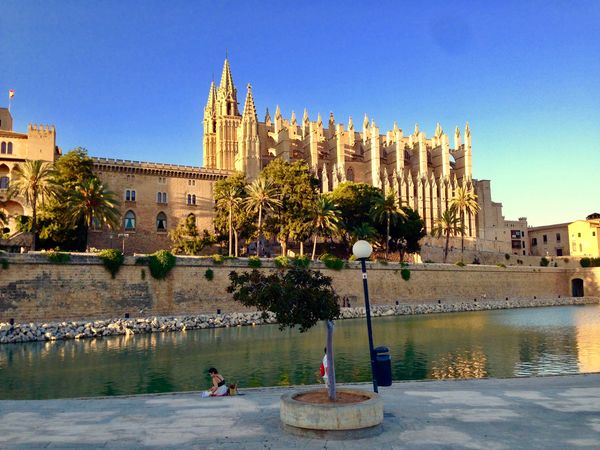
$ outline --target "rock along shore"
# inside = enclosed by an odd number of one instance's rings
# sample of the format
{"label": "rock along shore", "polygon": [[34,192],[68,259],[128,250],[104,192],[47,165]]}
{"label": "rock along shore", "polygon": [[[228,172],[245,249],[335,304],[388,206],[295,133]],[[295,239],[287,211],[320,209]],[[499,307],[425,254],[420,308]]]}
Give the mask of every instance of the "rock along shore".
{"label": "rock along shore", "polygon": [[[272,324],[276,323],[274,315],[269,314],[265,317],[259,312],[221,314],[135,318],[124,319],[119,318],[89,321],[69,321],[45,323],[0,323],[0,344],[71,339],[98,338],[119,335],[129,335],[145,333],[182,331],[196,329]],[[564,297],[559,298],[491,300],[476,299],[472,302],[381,305],[371,306],[372,317],[476,311],[519,308],[595,304],[600,303],[600,297]],[[360,318],[365,316],[365,307],[342,308],[340,319]]]}

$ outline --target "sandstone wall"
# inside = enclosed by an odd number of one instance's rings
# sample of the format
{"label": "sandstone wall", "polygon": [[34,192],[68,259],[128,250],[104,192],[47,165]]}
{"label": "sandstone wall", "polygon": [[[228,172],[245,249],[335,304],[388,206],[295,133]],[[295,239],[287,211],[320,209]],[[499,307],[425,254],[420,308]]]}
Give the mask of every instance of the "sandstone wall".
{"label": "sandstone wall", "polygon": [[[94,319],[116,317],[129,313],[131,317],[155,315],[175,315],[223,312],[245,311],[226,292],[229,271],[234,270],[248,270],[246,260],[227,261],[222,265],[214,265],[211,260],[179,257],[176,266],[164,281],[158,281],[152,278],[147,267],[136,265],[133,257],[128,257],[114,280],[95,256],[72,256],[70,263],[52,265],[44,254],[6,255],[10,267],[0,271],[0,322],[13,318],[18,322],[72,319]],[[586,296],[600,296],[600,268],[588,269],[574,269],[533,267],[459,266],[436,264],[411,265],[411,279],[407,282],[402,279],[399,264],[369,263],[369,288],[372,304],[449,302],[515,298],[549,298],[571,295],[571,278],[584,278]],[[319,262],[314,265],[332,278],[335,288],[341,296],[348,296],[353,307],[363,302],[362,280],[358,263],[350,262],[349,267],[338,272],[326,269]],[[204,275],[209,267],[214,273],[214,280],[208,281]],[[271,262],[263,261],[264,270],[274,270]]]}

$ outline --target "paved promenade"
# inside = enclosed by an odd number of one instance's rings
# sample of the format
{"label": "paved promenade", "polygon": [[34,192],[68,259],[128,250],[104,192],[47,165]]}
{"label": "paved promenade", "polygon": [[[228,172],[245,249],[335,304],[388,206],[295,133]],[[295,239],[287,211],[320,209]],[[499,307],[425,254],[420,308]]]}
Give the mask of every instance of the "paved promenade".
{"label": "paved promenade", "polygon": [[[187,448],[261,449],[270,448],[350,448],[354,449],[391,448],[425,449],[432,448],[503,449],[528,448],[600,448],[600,374],[520,379],[414,382],[402,382],[381,390],[385,403],[385,418],[383,432],[376,437],[351,441],[316,440],[293,437],[282,431],[279,424],[279,398],[288,388],[249,389],[234,397],[201,399],[197,393],[186,393],[90,399],[35,401],[0,401],[0,448]],[[366,390],[371,385],[360,385]]]}

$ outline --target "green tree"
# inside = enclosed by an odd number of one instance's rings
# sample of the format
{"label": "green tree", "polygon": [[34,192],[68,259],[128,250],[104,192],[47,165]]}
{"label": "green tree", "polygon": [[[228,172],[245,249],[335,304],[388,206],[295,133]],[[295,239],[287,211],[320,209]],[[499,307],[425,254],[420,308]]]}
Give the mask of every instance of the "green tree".
{"label": "green tree", "polygon": [[319,182],[312,174],[307,164],[303,161],[298,161],[291,163],[276,159],[266,166],[261,175],[272,184],[279,194],[280,204],[275,207],[273,212],[267,220],[265,224],[266,231],[277,237],[282,249],[282,255],[286,255],[288,242],[292,237],[299,238],[305,237],[304,228],[310,219],[312,210],[319,197]]}
{"label": "green tree", "polygon": [[382,195],[382,190],[364,183],[345,182],[338,185],[332,192],[327,195],[337,206],[341,214],[340,234],[345,245],[349,250],[353,240],[359,236],[363,239],[373,240],[378,236],[377,225],[373,218],[372,210],[377,201]]}
{"label": "green tree", "polygon": [[395,192],[391,192],[385,197],[383,193],[379,196],[375,197],[375,202],[371,209],[371,213],[375,221],[381,223],[385,223],[386,227],[385,238],[385,258],[387,261],[391,237],[390,232],[391,224],[396,225],[400,220],[405,218],[406,216],[405,212],[397,207],[396,204]]}
{"label": "green tree", "polygon": [[246,188],[247,196],[245,202],[247,211],[258,213],[256,254],[260,257],[260,240],[263,228],[263,212],[273,211],[276,207],[281,206],[281,200],[277,198],[279,194],[275,186],[267,179],[261,176],[252,183]]}
{"label": "green tree", "polygon": [[120,223],[119,203],[114,192],[108,191],[98,178],[93,177],[86,180],[65,194],[65,216],[66,222],[74,226],[82,224],[85,237],[86,248],[87,246],[87,231],[94,226],[94,222],[99,226],[107,226],[112,229],[118,228]]}
{"label": "green tree", "polygon": [[244,198],[246,183],[244,174],[237,174],[233,176],[215,183],[215,205],[216,211],[226,211],[227,217],[229,256],[233,256],[233,238],[234,228],[236,233],[235,255],[238,256],[238,232],[235,226],[236,221],[234,217],[239,215]]}
{"label": "green tree", "polygon": [[9,197],[16,196],[21,196],[32,209],[31,231],[33,235],[32,251],[36,249],[37,231],[38,205],[43,206],[46,200],[52,197],[56,194],[57,188],[52,182],[52,177],[54,172],[51,164],[40,160],[29,160],[15,167],[12,172],[14,176],[9,189]]}
{"label": "green tree", "polygon": [[321,196],[315,205],[312,214],[312,219],[310,223],[313,235],[313,241],[312,260],[315,259],[317,239],[320,236],[331,236],[337,233],[340,219],[340,211],[337,209],[335,204],[327,197]]}
{"label": "green tree", "polygon": [[455,192],[454,196],[450,200],[448,205],[458,211],[461,224],[461,261],[463,260],[464,248],[464,235],[466,227],[465,220],[465,216],[473,216],[481,209],[477,201],[477,195],[471,190],[469,190],[465,187],[458,187]]}
{"label": "green tree", "polygon": [[443,212],[441,216],[437,218],[433,226],[432,235],[437,238],[445,237],[444,258],[444,264],[447,260],[449,243],[449,239],[452,234],[454,236],[462,232],[462,223],[454,208],[450,208]]}
{"label": "green tree", "polygon": [[424,228],[424,223],[417,212],[407,207],[402,207],[402,211],[405,213],[405,217],[392,226],[391,230],[390,249],[393,251],[398,251],[400,255],[400,261],[404,260],[406,254],[417,253],[421,250],[420,241],[426,234]]}
{"label": "green tree", "polygon": [[175,254],[198,255],[205,247],[214,243],[216,239],[207,230],[203,230],[202,235],[198,230],[196,223],[195,217],[193,214],[189,214],[184,220],[179,221],[178,226],[169,232],[169,236],[172,242],[172,250]]}

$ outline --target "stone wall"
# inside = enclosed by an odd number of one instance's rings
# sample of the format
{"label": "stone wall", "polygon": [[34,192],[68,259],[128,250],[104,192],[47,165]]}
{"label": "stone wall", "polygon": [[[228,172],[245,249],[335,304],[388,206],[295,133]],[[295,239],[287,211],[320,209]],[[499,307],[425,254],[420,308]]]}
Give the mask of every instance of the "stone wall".
{"label": "stone wall", "polygon": [[[69,263],[52,265],[44,254],[6,255],[8,269],[0,269],[0,322],[13,318],[18,322],[33,321],[98,319],[123,316],[127,312],[132,317],[215,313],[219,308],[224,313],[245,310],[226,293],[229,271],[234,270],[247,270],[247,260],[226,261],[223,265],[216,265],[209,259],[177,257],[177,265],[163,282],[152,278],[147,267],[136,265],[134,257],[128,257],[114,280],[95,256],[73,255]],[[600,268],[588,269],[568,269],[564,268],[475,266],[458,267],[453,265],[431,264],[411,265],[411,277],[409,281],[402,280],[399,264],[368,263],[370,296],[373,304],[449,302],[514,298],[549,298],[570,296],[572,278],[583,278],[586,296],[600,296]],[[319,262],[314,266],[333,278],[334,287],[341,296],[348,296],[353,307],[362,302],[362,280],[358,263],[350,262],[349,267],[338,272],[327,269]],[[263,261],[263,270],[274,270],[273,262]],[[211,282],[204,276],[209,267],[215,274]]]}

